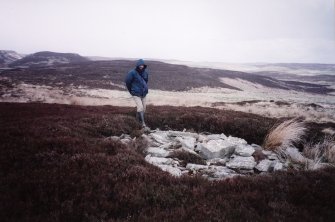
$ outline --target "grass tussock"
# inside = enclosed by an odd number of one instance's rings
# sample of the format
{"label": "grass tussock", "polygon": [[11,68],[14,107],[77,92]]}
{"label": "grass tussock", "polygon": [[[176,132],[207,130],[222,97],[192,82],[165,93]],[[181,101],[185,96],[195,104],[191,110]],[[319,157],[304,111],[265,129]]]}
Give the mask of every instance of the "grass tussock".
{"label": "grass tussock", "polygon": [[313,144],[309,143],[304,147],[303,154],[307,157],[311,159],[316,163],[328,163],[334,166],[335,166],[335,137],[333,136],[325,136],[323,140],[317,143]]}
{"label": "grass tussock", "polygon": [[[20,104],[0,103],[0,191],[0,221],[150,221],[283,221],[288,220],[311,221],[332,221],[335,217],[335,172],[333,168],[309,172],[277,172],[269,176],[242,177],[212,182],[200,177],[186,177],[176,178],[145,162],[141,152],[146,141],[137,140],[128,147],[119,141],[108,140],[107,136],[137,133],[137,124],[134,117],[134,110],[130,108],[110,107],[90,107],[47,104]],[[152,127],[168,127],[172,129],[184,129],[189,125],[197,132],[206,131],[214,133],[223,133],[253,137],[253,133],[243,131],[253,129],[265,136],[266,129],[273,124],[273,120],[257,116],[234,112],[217,111],[212,109],[192,108],[149,107],[148,120]]]}
{"label": "grass tussock", "polygon": [[266,136],[263,145],[264,149],[277,151],[284,150],[289,147],[293,147],[295,143],[296,144],[302,141],[307,129],[304,123],[296,119],[292,119],[283,122],[277,126],[272,128],[268,134]]}

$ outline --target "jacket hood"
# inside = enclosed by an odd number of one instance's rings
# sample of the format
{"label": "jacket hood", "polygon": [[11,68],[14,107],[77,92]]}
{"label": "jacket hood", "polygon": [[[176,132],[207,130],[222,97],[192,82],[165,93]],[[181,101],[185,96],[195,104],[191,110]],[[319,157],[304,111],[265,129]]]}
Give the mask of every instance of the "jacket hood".
{"label": "jacket hood", "polygon": [[141,65],[144,65],[144,68],[148,67],[147,66],[144,61],[143,59],[139,59],[136,64],[136,68],[137,67]]}

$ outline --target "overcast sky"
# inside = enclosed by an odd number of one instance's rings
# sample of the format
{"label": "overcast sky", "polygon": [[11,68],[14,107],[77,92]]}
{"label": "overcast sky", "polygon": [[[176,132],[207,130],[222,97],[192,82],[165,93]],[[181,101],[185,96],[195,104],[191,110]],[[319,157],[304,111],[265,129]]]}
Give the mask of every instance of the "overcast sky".
{"label": "overcast sky", "polygon": [[170,59],[194,61],[239,62],[304,62],[335,63],[335,7],[334,0],[0,0],[0,49],[11,49],[21,53],[31,53],[39,51],[75,52],[87,56],[95,56]]}

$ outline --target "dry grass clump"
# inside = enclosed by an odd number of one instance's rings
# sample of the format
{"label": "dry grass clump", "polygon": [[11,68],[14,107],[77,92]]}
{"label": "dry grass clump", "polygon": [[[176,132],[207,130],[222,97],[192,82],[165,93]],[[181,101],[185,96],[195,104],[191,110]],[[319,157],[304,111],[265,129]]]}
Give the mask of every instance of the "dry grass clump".
{"label": "dry grass clump", "polygon": [[271,129],[270,131],[265,138],[263,145],[264,149],[276,151],[279,151],[284,150],[289,147],[293,147],[295,143],[296,144],[302,141],[303,137],[304,136],[306,132],[306,128],[304,123],[296,119],[292,119],[283,122],[279,125]]}
{"label": "dry grass clump", "polygon": [[321,163],[321,162],[325,163],[329,163],[333,165],[335,165],[335,137],[333,136],[326,136],[323,140],[315,144],[311,144],[311,143],[308,144],[304,147],[303,154],[307,157],[311,159],[316,163]]}
{"label": "dry grass clump", "polygon": [[[310,136],[313,131],[306,133],[307,129],[305,123],[302,122],[295,119],[284,121],[284,122],[273,128],[268,134],[265,139],[263,146],[266,149],[274,151],[280,154],[281,157],[285,159],[290,159],[290,162],[297,164],[298,168],[311,169],[318,169],[331,166],[335,166],[335,143],[334,136],[327,136],[323,138],[320,142],[315,143],[312,141],[307,142],[302,138],[306,135]],[[303,151],[302,153],[299,152],[297,147],[301,147],[302,145]]]}

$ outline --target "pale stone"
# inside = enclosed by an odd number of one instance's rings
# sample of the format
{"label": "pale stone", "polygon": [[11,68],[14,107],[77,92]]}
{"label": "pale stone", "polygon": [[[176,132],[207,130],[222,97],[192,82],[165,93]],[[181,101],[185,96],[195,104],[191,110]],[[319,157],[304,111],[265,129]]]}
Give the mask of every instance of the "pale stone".
{"label": "pale stone", "polygon": [[181,147],[180,150],[190,153],[194,155],[199,156],[199,154],[192,150],[184,147]]}
{"label": "pale stone", "polygon": [[252,169],[236,169],[234,170],[238,171],[239,175],[248,174],[253,174],[254,172],[254,170]]}
{"label": "pale stone", "polygon": [[175,131],[169,130],[168,132],[168,136],[173,137],[182,137],[184,136],[193,137],[197,139],[198,138],[198,134],[196,133],[187,132]]}
{"label": "pale stone", "polygon": [[158,165],[158,167],[164,171],[168,172],[169,173],[174,176],[178,177],[182,175],[182,171],[179,169],[175,167],[168,165]]}
{"label": "pale stone", "polygon": [[263,150],[263,148],[259,145],[255,144],[251,144],[252,147],[256,150]]}
{"label": "pale stone", "polygon": [[262,150],[262,153],[267,156],[271,155],[274,153],[272,151],[266,150]]}
{"label": "pale stone", "polygon": [[170,143],[166,143],[159,146],[159,148],[164,149],[171,149],[174,145],[174,143],[172,142],[168,142]]}
{"label": "pale stone", "polygon": [[292,148],[290,147],[285,150],[285,154],[290,158],[292,162],[301,164],[305,164],[307,162],[307,158],[305,157],[299,152],[297,148]]}
{"label": "pale stone", "polygon": [[283,170],[283,164],[280,162],[275,162],[274,166],[273,164],[273,169],[274,171]]}
{"label": "pale stone", "polygon": [[184,137],[176,137],[176,141],[179,141],[183,147],[193,150],[194,150],[194,148],[196,140],[194,137],[186,136],[182,136]]}
{"label": "pale stone", "polygon": [[166,157],[171,154],[170,153],[170,152],[160,148],[154,147],[150,147],[147,149],[147,153],[150,154],[152,155],[150,156],[159,157]]}
{"label": "pale stone", "polygon": [[247,157],[252,156],[252,155],[255,151],[255,150],[252,146],[248,145],[238,145],[235,150],[235,152],[237,155]]}
{"label": "pale stone", "polygon": [[141,137],[143,139],[147,141],[150,141],[150,139],[146,134],[142,134]]}
{"label": "pale stone", "polygon": [[236,137],[229,136],[226,140],[231,143],[234,144],[239,144],[246,145],[247,143],[244,139]]}
{"label": "pale stone", "polygon": [[267,159],[263,159],[265,160],[261,160],[257,165],[255,168],[260,171],[264,172],[268,172],[270,169],[273,163],[273,162]]}
{"label": "pale stone", "polygon": [[214,159],[210,159],[206,161],[208,165],[212,165],[213,164],[218,165],[216,164],[224,165],[227,161],[228,163],[228,158],[212,158]]}
{"label": "pale stone", "polygon": [[182,170],[181,173],[184,174],[189,174],[189,170]]}
{"label": "pale stone", "polygon": [[198,171],[199,170],[208,169],[208,166],[207,165],[203,165],[197,164],[188,163],[186,166],[186,169]]}
{"label": "pale stone", "polygon": [[[238,175],[249,174],[254,173],[254,168],[263,173],[281,170],[285,170],[287,166],[294,167],[298,169],[316,169],[328,166],[306,158],[295,148],[288,148],[284,151],[287,157],[285,165],[282,160],[282,156],[278,156],[275,152],[268,150],[264,150],[261,146],[254,144],[250,145],[243,139],[231,136],[227,137],[223,134],[213,134],[209,135],[192,133],[184,131],[164,131],[156,130],[150,132],[147,137],[144,133],[141,138],[148,142],[146,161],[175,176],[179,176],[184,174],[197,173],[211,180],[218,180]],[[199,156],[207,160],[205,165],[188,163],[184,168],[180,164],[178,158],[168,158],[169,154],[177,150],[190,153]],[[119,137],[113,136],[107,139],[118,141],[127,144],[131,143],[136,138],[132,139],[128,134],[123,134]],[[257,164],[252,156],[256,149],[263,152],[268,157]]]}
{"label": "pale stone", "polygon": [[180,166],[178,166],[176,167],[182,171],[187,170],[186,167]]}
{"label": "pale stone", "polygon": [[164,144],[169,142],[167,137],[167,133],[166,133],[159,131],[158,132],[150,133],[149,136],[155,140],[157,142],[161,144]]}
{"label": "pale stone", "polygon": [[121,139],[120,141],[125,144],[127,144],[131,143],[132,140],[128,138],[123,138],[125,139]]}
{"label": "pale stone", "polygon": [[113,136],[109,137],[112,141],[119,141],[121,139],[117,136]]}
{"label": "pale stone", "polygon": [[220,158],[229,155],[234,152],[235,144],[230,143],[225,140],[211,140],[206,143],[202,143],[200,147],[199,146],[200,151],[200,155],[207,159]]}
{"label": "pale stone", "polygon": [[310,160],[309,162],[308,160],[307,168],[310,170],[314,170],[321,169],[333,166],[331,164],[327,163],[316,162],[312,160]]}
{"label": "pale stone", "polygon": [[209,140],[207,141],[212,140],[218,140],[223,139],[223,140],[227,139],[227,136],[222,133],[223,134],[211,134],[206,136],[206,140]]}
{"label": "pale stone", "polygon": [[129,136],[131,135],[125,134],[121,134],[119,138],[122,139],[133,139]]}
{"label": "pale stone", "polygon": [[201,151],[202,145],[201,141],[200,143],[199,141],[195,146],[194,151],[198,151],[197,152]]}
{"label": "pale stone", "polygon": [[200,142],[204,142],[206,139],[207,138],[206,135],[200,134],[199,133],[198,140]]}
{"label": "pale stone", "polygon": [[205,170],[205,173],[208,173],[210,177],[217,178],[227,178],[237,174],[234,170],[228,168],[223,166],[210,166],[209,168]]}
{"label": "pale stone", "polygon": [[256,163],[253,156],[249,157],[234,156],[230,161],[226,163],[226,166],[230,168],[236,169],[240,169],[251,170],[256,166]]}
{"label": "pale stone", "polygon": [[145,159],[147,162],[157,166],[160,165],[175,165],[175,166],[179,165],[178,161],[176,161],[170,158],[158,157],[154,157],[149,154],[149,155],[146,156]]}
{"label": "pale stone", "polygon": [[269,154],[268,159],[273,160],[279,160],[278,156],[276,156],[278,155],[274,153],[270,155]]}

